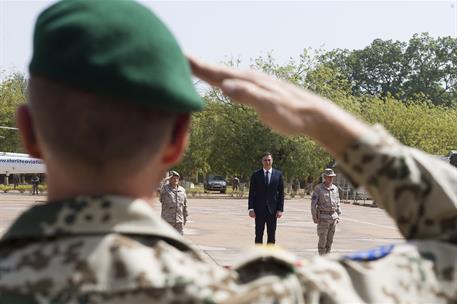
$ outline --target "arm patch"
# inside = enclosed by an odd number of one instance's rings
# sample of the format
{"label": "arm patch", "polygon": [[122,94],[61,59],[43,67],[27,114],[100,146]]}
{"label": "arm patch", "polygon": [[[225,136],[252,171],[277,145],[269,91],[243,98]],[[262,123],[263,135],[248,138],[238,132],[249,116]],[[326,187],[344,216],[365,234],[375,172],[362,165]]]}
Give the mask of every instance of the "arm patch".
{"label": "arm patch", "polygon": [[343,259],[346,259],[354,261],[372,261],[380,259],[385,257],[390,254],[395,246],[393,244],[391,245],[387,245],[378,247],[363,251],[360,251],[349,255],[343,256]]}

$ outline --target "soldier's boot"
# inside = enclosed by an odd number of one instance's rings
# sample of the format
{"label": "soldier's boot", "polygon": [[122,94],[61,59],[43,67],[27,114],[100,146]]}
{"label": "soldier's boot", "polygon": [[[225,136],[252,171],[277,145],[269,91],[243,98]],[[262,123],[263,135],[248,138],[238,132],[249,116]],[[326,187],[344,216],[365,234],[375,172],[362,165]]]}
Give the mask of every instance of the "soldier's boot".
{"label": "soldier's boot", "polygon": [[318,254],[321,256],[326,254],[326,248],[318,248]]}

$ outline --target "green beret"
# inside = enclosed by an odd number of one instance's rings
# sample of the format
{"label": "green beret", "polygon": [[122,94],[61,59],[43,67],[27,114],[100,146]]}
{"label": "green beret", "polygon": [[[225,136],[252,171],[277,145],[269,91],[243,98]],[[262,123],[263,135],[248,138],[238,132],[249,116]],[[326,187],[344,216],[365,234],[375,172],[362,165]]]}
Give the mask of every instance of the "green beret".
{"label": "green beret", "polygon": [[36,22],[33,43],[33,55],[29,68],[31,74],[44,77],[53,81],[86,90],[97,94],[172,112],[184,113],[203,109],[203,103],[193,86],[189,65],[174,37],[160,19],[144,6],[132,1],[108,0],[63,0],[51,6],[41,13]]}

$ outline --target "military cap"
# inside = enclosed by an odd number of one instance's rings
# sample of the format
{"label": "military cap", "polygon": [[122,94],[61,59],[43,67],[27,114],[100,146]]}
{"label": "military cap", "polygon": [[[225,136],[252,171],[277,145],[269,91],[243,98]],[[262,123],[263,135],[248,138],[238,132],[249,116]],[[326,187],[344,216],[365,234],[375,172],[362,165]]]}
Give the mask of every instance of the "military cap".
{"label": "military cap", "polygon": [[176,176],[180,178],[180,176],[178,172],[173,170],[168,173],[170,173],[170,177],[175,176]]}
{"label": "military cap", "polygon": [[324,171],[324,176],[328,176],[333,177],[337,175],[335,174],[333,169],[329,168],[326,168]]}
{"label": "military cap", "polygon": [[187,61],[173,35],[156,15],[145,7],[133,1],[107,0],[103,1],[83,0],[63,0],[51,6],[41,13],[36,22],[33,41],[33,54],[29,69],[32,75],[41,76],[58,83],[78,88],[103,96],[110,96],[120,100],[172,112],[184,113],[203,109],[203,103],[192,83],[190,68]]}

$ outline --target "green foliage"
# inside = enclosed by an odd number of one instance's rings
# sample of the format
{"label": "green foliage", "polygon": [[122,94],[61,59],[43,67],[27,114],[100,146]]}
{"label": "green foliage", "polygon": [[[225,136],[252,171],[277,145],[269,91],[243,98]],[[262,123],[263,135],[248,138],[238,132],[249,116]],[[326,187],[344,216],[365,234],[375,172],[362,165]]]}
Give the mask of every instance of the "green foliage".
{"label": "green foliage", "polygon": [[47,186],[45,183],[44,185],[40,184],[39,186],[38,184],[38,190],[40,194],[46,192],[47,190]]}
{"label": "green foliage", "polygon": [[374,99],[370,102],[365,104],[362,114],[365,120],[371,123],[380,123],[392,134],[399,140],[406,145],[418,148],[432,154],[441,155],[445,155],[451,150],[456,149],[457,145],[457,113],[457,109],[451,109],[440,106],[434,106],[429,103],[421,102],[413,102],[406,104],[392,98],[387,98],[386,100]]}
{"label": "green foliage", "polygon": [[6,185],[0,184],[0,191],[3,191],[5,193],[10,192],[8,191],[13,190],[13,187],[9,185]]}
{"label": "green foliage", "polygon": [[24,193],[26,191],[30,191],[32,190],[32,186],[28,185],[18,185],[17,187],[16,185],[16,190],[20,192],[20,193]]}
{"label": "green foliage", "polygon": [[319,62],[323,65],[336,70],[348,80],[352,91],[352,95],[357,96],[369,95],[384,98],[390,96],[398,100],[405,101],[430,100],[434,105],[457,106],[456,98],[457,82],[457,38],[447,37],[432,38],[426,32],[420,35],[416,34],[407,42],[377,39],[364,49],[351,51],[338,49],[319,55]]}
{"label": "green foliage", "polygon": [[[25,101],[26,80],[22,74],[16,73],[5,75],[0,72],[0,126],[4,126],[15,127],[15,114],[17,106]],[[0,129],[0,151],[21,152],[22,150],[17,132],[13,130]]]}

